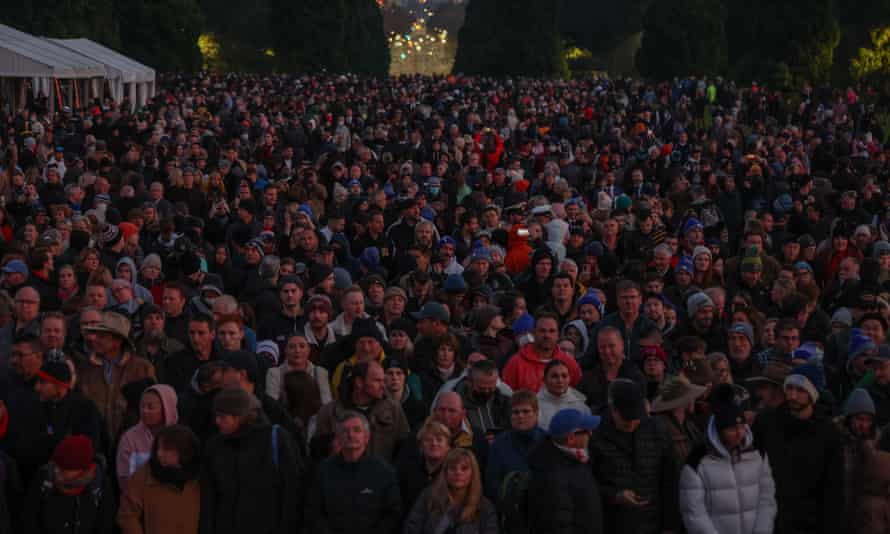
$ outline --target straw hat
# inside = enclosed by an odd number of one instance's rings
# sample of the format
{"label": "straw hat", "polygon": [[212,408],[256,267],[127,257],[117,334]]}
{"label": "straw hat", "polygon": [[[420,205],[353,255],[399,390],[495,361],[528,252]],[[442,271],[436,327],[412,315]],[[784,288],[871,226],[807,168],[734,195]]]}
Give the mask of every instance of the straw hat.
{"label": "straw hat", "polygon": [[687,406],[692,402],[702,396],[706,392],[707,387],[693,384],[686,378],[682,376],[668,378],[662,386],[659,394],[653,402],[651,410],[654,413],[664,412]]}

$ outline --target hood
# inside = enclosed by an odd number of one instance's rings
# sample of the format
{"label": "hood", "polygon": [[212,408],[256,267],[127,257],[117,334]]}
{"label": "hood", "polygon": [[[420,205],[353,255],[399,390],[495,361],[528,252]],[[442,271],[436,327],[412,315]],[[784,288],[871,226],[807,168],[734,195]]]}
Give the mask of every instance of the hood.
{"label": "hood", "polygon": [[[529,363],[543,367],[548,363],[540,360],[534,349],[534,343],[527,343],[518,351],[519,357]],[[557,347],[552,354],[552,359],[572,360],[573,358]]]}
{"label": "hood", "polygon": [[176,425],[178,421],[178,412],[177,405],[178,399],[175,390],[170,386],[163,384],[156,384],[146,389],[143,395],[148,392],[154,392],[160,397],[162,404],[164,416],[164,426]]}
{"label": "hood", "polygon": [[564,325],[561,333],[562,337],[566,337],[566,330],[569,326],[573,326],[580,331],[582,338],[583,347],[581,347],[580,354],[586,354],[589,344],[589,335],[585,323],[580,318],[575,320],[571,321]]}
{"label": "hood", "polygon": [[[725,459],[729,459],[730,455],[720,440],[714,421],[714,417],[712,415],[708,423],[707,436],[711,448],[721,457]],[[753,435],[749,426],[745,424],[746,434],[741,447],[743,451],[747,450],[753,445]]]}
{"label": "hood", "polygon": [[561,219],[553,219],[545,225],[548,242],[557,243],[561,244],[565,242],[565,239],[569,231],[569,224],[565,221]]}
{"label": "hood", "polygon": [[130,281],[134,294],[134,299],[136,296],[137,276],[139,273],[136,268],[135,263],[129,256],[124,256],[117,261],[115,265],[115,272],[112,274],[114,278],[117,278],[116,274],[117,270],[121,264],[125,264],[129,266],[131,271],[131,277]]}

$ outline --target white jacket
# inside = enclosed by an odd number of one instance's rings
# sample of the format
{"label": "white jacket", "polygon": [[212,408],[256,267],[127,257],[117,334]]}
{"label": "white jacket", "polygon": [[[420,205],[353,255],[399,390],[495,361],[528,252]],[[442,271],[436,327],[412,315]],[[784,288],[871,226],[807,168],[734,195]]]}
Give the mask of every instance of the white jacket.
{"label": "white jacket", "polygon": [[550,393],[546,388],[546,386],[542,386],[537,396],[539,405],[538,426],[545,431],[549,431],[549,426],[552,419],[557,412],[563,409],[573,408],[578,410],[587,415],[591,415],[591,411],[586,402],[586,396],[573,388],[569,388],[566,393],[558,397]]}
{"label": "white jacket", "polygon": [[749,428],[743,444],[741,456],[734,463],[720,440],[712,418],[708,427],[708,451],[698,462],[694,451],[680,476],[679,497],[680,510],[684,524],[689,534],[769,534],[773,532],[777,508],[775,497],[775,486],[767,458],[751,447],[753,438]]}
{"label": "white jacket", "polygon": [[[285,360],[280,366],[271,368],[267,371],[266,380],[266,394],[276,400],[283,398],[284,394],[284,377],[290,370]],[[312,362],[308,362],[306,371],[315,381],[319,388],[321,405],[326,404],[332,400],[332,395],[330,389],[330,384],[327,370],[320,366],[316,366]]]}

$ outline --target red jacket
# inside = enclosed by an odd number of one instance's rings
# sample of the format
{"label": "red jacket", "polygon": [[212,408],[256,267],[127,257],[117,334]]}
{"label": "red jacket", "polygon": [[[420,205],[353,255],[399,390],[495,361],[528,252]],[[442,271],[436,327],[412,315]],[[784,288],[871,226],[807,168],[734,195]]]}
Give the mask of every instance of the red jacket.
{"label": "red jacket", "polygon": [[[534,343],[528,343],[509,359],[503,371],[503,381],[515,391],[519,389],[526,389],[537,393],[543,384],[544,376],[544,369],[549,360],[541,360],[534,348]],[[550,359],[556,359],[565,362],[568,368],[570,376],[570,386],[575,387],[581,379],[581,370],[575,359],[556,347]]]}

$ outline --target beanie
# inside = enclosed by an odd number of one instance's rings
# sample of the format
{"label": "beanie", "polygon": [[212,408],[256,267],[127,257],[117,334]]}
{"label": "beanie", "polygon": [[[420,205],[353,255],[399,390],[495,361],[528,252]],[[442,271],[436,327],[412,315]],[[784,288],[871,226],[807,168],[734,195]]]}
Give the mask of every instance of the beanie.
{"label": "beanie", "polygon": [[367,247],[361,252],[359,259],[362,266],[369,270],[378,267],[381,261],[380,249],[376,247]]}
{"label": "beanie", "polygon": [[859,328],[853,328],[850,332],[850,340],[848,346],[848,361],[851,362],[857,357],[876,350],[877,347],[872,339],[868,336]]}
{"label": "beanie", "polygon": [[118,227],[124,239],[128,239],[131,236],[139,233],[139,228],[135,224],[128,222],[121,222]]}
{"label": "beanie", "polygon": [[280,358],[280,350],[278,344],[272,340],[258,341],[256,347],[256,353],[259,357],[262,354],[268,354],[272,356],[271,364],[277,365]]}
{"label": "beanie", "polygon": [[451,274],[444,280],[443,287],[444,291],[448,293],[459,293],[467,291],[467,285],[463,276],[458,274]]}
{"label": "beanie", "polygon": [[710,398],[710,405],[712,410],[713,416],[712,420],[715,428],[718,432],[738,424],[745,422],[743,410],[735,400],[735,391],[732,385],[728,384],[719,384],[714,389]]}
{"label": "beanie", "polygon": [[694,273],[694,266],[691,258],[687,256],[682,256],[679,260],[675,268],[675,272],[684,271],[690,274]]}
{"label": "beanie", "polygon": [[335,279],[335,288],[342,290],[348,289],[352,284],[352,278],[349,272],[341,267],[334,267],[333,271]]}
{"label": "beanie", "polygon": [[707,306],[714,307],[714,303],[709,296],[702,292],[698,292],[689,297],[687,304],[687,313],[689,317],[693,317],[703,308]]}
{"label": "beanie", "polygon": [[308,287],[314,287],[322,283],[333,271],[331,267],[325,264],[319,263],[314,263],[310,269]]}
{"label": "beanie", "polygon": [[148,267],[154,267],[161,271],[162,267],[162,261],[159,255],[155,253],[151,253],[146,256],[143,260],[141,265],[141,269],[144,269]]}
{"label": "beanie", "polygon": [[696,219],[698,218],[691,217],[683,224],[681,232],[682,235],[685,236],[691,231],[696,230],[703,230],[704,227],[700,220]]}
{"label": "beanie", "polygon": [[534,318],[528,313],[524,313],[515,320],[512,326],[513,332],[515,336],[531,332],[534,328],[535,322]]}
{"label": "beanie", "polygon": [[501,310],[495,306],[489,305],[485,305],[476,309],[473,313],[474,322],[473,323],[474,329],[478,332],[483,332],[488,328],[495,317],[501,314]]}
{"label": "beanie", "polygon": [[48,361],[37,371],[36,375],[39,380],[67,388],[71,387],[72,372],[68,365],[62,361]]}
{"label": "beanie", "polygon": [[93,465],[94,453],[93,445],[90,439],[83,435],[72,435],[65,438],[55,449],[52,456],[52,461],[59,469],[67,471],[84,471],[88,469]]}
{"label": "beanie", "polygon": [[785,380],[783,385],[784,387],[793,386],[797,387],[806,391],[815,403],[820,397],[819,391],[823,385],[824,380],[824,376],[820,368],[816,364],[808,363],[794,367],[789,375]]}
{"label": "beanie", "polygon": [[105,246],[110,247],[116,245],[121,238],[120,228],[112,224],[107,224],[101,229],[100,242]]}
{"label": "beanie", "polygon": [[233,387],[224,389],[216,394],[213,403],[214,410],[216,413],[235,416],[244,417],[250,413],[252,402],[251,395],[242,389]]}
{"label": "beanie", "polygon": [[763,267],[762,261],[759,256],[747,256],[742,260],[741,265],[741,272],[761,272]]}
{"label": "beanie", "polygon": [[577,307],[580,309],[581,306],[588,304],[593,305],[599,312],[601,316],[604,315],[604,307],[601,301],[599,300],[597,292],[593,290],[588,290],[579,300],[578,298]]}
{"label": "beanie", "polygon": [[873,400],[867,390],[862,388],[856,388],[850,394],[844,406],[843,414],[846,418],[860,414],[866,414],[875,415],[876,409]]}
{"label": "beanie", "polygon": [[853,320],[851,311],[847,308],[838,308],[834,313],[831,319],[831,323],[838,323],[848,328],[852,326]]}
{"label": "beanie", "polygon": [[699,245],[694,248],[692,256],[693,260],[700,255],[704,254],[710,257],[713,255],[710,249],[704,246]]}
{"label": "beanie", "polygon": [[734,322],[728,330],[728,334],[740,334],[745,336],[748,340],[752,347],[754,346],[754,335],[752,327],[748,323],[742,322]]}

